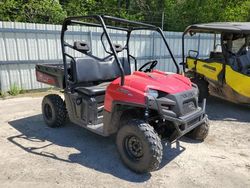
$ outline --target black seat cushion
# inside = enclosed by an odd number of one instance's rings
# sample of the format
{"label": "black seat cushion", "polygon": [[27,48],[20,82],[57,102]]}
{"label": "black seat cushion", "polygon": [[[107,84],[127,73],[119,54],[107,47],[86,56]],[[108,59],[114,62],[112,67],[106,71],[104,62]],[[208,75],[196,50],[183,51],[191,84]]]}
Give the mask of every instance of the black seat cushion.
{"label": "black seat cushion", "polygon": [[76,91],[83,94],[90,96],[104,95],[107,87],[110,83],[111,82],[105,82],[98,85],[90,86],[80,86],[75,88],[75,92]]}
{"label": "black seat cushion", "polygon": [[[120,71],[118,66],[117,63],[114,58],[109,59],[111,60],[103,61],[99,61],[95,59],[91,58],[75,58],[75,61],[71,61],[71,66],[72,70],[73,80],[76,84],[87,82],[102,82],[112,80],[120,76]],[[125,58],[119,58],[123,67],[124,67],[124,71],[126,75],[131,74],[130,66],[127,59]]]}
{"label": "black seat cushion", "polygon": [[[91,58],[75,58],[75,62],[73,61],[71,62],[72,74],[73,72],[74,89],[75,91],[89,96],[104,95],[107,87],[111,81],[115,79],[120,76],[120,71],[118,67],[117,63],[114,58],[112,58],[106,61],[99,61],[95,59]],[[127,59],[123,57],[119,58],[122,65],[124,69],[124,71],[126,75],[131,74],[130,66]],[[102,83],[97,85],[96,83]]]}
{"label": "black seat cushion", "polygon": [[248,74],[249,73],[250,65],[250,51],[247,51],[246,54],[239,56],[237,60],[240,67],[239,66],[239,70],[244,74]]}
{"label": "black seat cushion", "polygon": [[242,72],[241,73],[249,75],[250,65],[250,51],[247,51],[249,52],[245,52],[247,53],[239,56],[232,56],[228,58],[228,63],[232,68],[234,70],[238,72]]}

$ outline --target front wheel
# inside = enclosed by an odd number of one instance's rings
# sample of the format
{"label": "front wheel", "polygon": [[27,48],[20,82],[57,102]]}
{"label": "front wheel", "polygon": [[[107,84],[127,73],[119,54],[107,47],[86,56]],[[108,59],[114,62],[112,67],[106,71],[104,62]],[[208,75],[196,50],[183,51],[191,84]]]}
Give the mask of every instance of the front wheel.
{"label": "front wheel", "polygon": [[163,153],[163,149],[160,138],[154,130],[153,127],[141,120],[132,119],[134,120],[129,121],[120,128],[117,134],[116,142],[118,150],[120,154],[122,161],[132,170],[138,173],[143,173],[151,171],[156,170],[161,162]]}
{"label": "front wheel", "polygon": [[204,141],[204,140],[207,136],[209,131],[209,126],[208,122],[206,122],[202,124],[197,127],[190,132],[189,133],[188,132],[186,136],[190,138],[195,140]]}
{"label": "front wheel", "polygon": [[208,82],[201,78],[197,78],[190,80],[197,85],[199,90],[199,102],[202,102],[205,97],[206,99],[209,95]]}

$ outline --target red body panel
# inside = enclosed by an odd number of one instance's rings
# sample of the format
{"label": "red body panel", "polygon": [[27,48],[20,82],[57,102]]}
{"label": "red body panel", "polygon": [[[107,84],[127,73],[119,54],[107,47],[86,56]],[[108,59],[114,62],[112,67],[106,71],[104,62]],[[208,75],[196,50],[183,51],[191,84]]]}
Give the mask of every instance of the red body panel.
{"label": "red body panel", "polygon": [[147,88],[158,90],[166,93],[173,94],[185,91],[192,89],[192,85],[191,80],[181,75],[172,73],[168,74],[164,72],[155,70],[149,73],[147,73],[136,71],[131,75],[125,76],[125,81],[123,86],[120,86],[120,78],[118,78],[111,83],[107,88],[105,98],[104,109],[110,112],[112,109],[112,105],[113,101],[120,101],[124,102],[137,104],[141,105],[145,105],[145,92],[149,89]]}

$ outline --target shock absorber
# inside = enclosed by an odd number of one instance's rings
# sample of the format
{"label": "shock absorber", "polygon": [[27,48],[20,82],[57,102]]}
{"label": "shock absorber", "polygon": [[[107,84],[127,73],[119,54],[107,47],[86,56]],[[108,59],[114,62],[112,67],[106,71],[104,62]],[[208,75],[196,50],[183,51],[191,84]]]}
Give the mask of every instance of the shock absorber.
{"label": "shock absorber", "polygon": [[149,105],[148,98],[146,95],[146,108],[144,113],[144,117],[146,121],[148,121],[149,113]]}

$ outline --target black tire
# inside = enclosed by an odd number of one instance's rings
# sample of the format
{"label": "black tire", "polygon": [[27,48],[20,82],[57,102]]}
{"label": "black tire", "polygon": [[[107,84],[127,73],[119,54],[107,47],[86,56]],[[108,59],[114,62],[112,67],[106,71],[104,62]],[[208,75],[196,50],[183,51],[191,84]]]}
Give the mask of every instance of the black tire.
{"label": "black tire", "polygon": [[199,96],[198,101],[201,102],[202,102],[204,98],[208,98],[209,95],[208,82],[201,78],[194,78],[196,79],[192,79],[192,82],[196,84],[198,86],[199,92]]}
{"label": "black tire", "polygon": [[153,127],[141,120],[133,119],[122,126],[119,130],[117,134],[116,142],[119,153],[121,158],[125,165],[129,167],[132,170],[138,173],[143,173],[152,171],[156,170],[161,162],[163,153],[163,149],[160,138],[154,130]]}
{"label": "black tire", "polygon": [[42,105],[42,110],[43,118],[46,124],[50,127],[59,127],[63,125],[65,121],[67,114],[67,113],[64,101],[62,99],[59,95],[53,94],[49,94],[43,98]]}
{"label": "black tire", "polygon": [[200,141],[204,141],[207,136],[209,132],[209,125],[206,121],[206,123],[204,123],[194,129],[190,132],[186,134],[187,137],[192,139]]}

